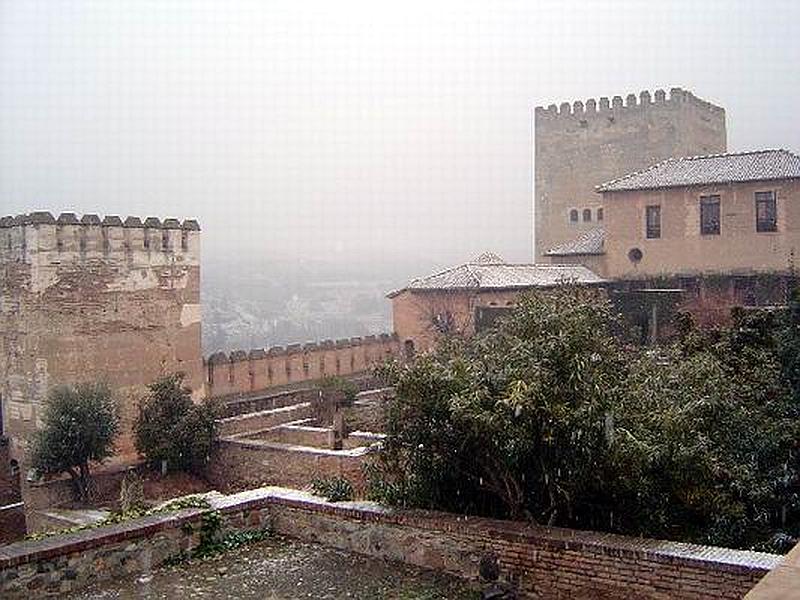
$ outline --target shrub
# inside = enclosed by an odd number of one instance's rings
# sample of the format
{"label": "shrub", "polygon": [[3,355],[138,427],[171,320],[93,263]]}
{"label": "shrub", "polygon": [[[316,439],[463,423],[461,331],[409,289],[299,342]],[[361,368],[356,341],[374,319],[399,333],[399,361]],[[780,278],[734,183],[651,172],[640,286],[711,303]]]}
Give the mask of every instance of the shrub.
{"label": "shrub", "polygon": [[325,395],[330,394],[341,396],[343,405],[351,405],[355,400],[359,391],[358,387],[353,381],[337,376],[327,376],[320,383],[320,388]]}
{"label": "shrub", "polygon": [[215,433],[216,406],[207,400],[195,405],[191,398],[191,389],[182,385],[184,373],[175,373],[160,378],[149,386],[150,392],[140,405],[138,415],[134,425],[136,449],[151,463],[158,464],[165,460],[169,468],[196,472],[201,470],[210,452]]}
{"label": "shrub", "polygon": [[657,350],[625,347],[614,334],[618,320],[607,302],[589,291],[568,287],[522,299],[510,318],[470,340],[449,340],[412,363],[383,366],[381,376],[395,387],[396,397],[387,401],[384,448],[367,470],[371,497],[399,505],[533,520],[537,522],[744,547],[770,548],[768,540],[790,539],[800,534],[800,472],[796,440],[800,438],[800,404],[793,399],[795,333],[784,333],[781,324],[761,315],[740,314],[731,328],[702,332],[684,322],[680,339]]}
{"label": "shrub", "polygon": [[312,481],[311,487],[314,494],[324,497],[331,502],[348,501],[353,499],[354,495],[354,490],[352,484],[347,478],[337,476],[329,478],[318,478]]}
{"label": "shrub", "polygon": [[395,387],[396,397],[387,403],[385,448],[375,469],[383,471],[384,486],[404,505],[513,517],[527,516],[545,523],[563,522],[585,512],[597,512],[585,502],[600,483],[607,449],[606,418],[625,372],[624,350],[610,332],[615,320],[609,304],[583,288],[565,288],[548,295],[524,296],[510,319],[485,334],[466,341],[450,340],[435,352],[406,365],[396,364],[384,367],[381,376]]}
{"label": "shrub", "polygon": [[72,479],[76,501],[85,502],[89,495],[90,473],[89,465],[91,461],[100,462],[112,455],[119,428],[118,408],[109,388],[105,383],[85,383],[74,386],[59,386],[50,391],[45,408],[42,428],[34,438],[32,454],[32,465],[40,473],[47,474],[68,473]]}

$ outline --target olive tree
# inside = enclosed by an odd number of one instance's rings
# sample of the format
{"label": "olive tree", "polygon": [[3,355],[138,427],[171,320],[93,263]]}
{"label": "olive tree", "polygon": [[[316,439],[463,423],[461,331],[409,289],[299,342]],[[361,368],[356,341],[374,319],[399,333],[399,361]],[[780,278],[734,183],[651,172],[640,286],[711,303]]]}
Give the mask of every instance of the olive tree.
{"label": "olive tree", "polygon": [[43,426],[35,435],[32,451],[32,465],[39,473],[48,474],[68,473],[73,481],[76,500],[84,503],[89,497],[90,463],[102,461],[113,454],[114,442],[119,430],[119,418],[117,404],[108,386],[101,382],[55,387],[49,394],[43,416]]}

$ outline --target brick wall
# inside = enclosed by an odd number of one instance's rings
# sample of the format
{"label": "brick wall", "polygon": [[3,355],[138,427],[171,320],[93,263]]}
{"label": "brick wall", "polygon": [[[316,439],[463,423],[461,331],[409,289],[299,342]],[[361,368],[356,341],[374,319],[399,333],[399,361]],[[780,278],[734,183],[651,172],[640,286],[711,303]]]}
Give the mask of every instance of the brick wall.
{"label": "brick wall", "polygon": [[276,498],[271,512],[273,527],[279,533],[385,559],[402,561],[472,579],[476,577],[480,556],[489,550],[497,554],[506,577],[517,582],[523,598],[564,600],[687,599],[741,598],[771,568],[778,564],[780,557],[768,554],[564,529],[529,526],[519,523],[475,518],[467,519],[448,514],[425,512],[394,512],[361,503],[329,505],[287,494]]}
{"label": "brick wall", "polygon": [[308,487],[315,478],[344,477],[350,480],[356,490],[364,490],[363,464],[370,451],[368,446],[344,450],[335,450],[289,445],[261,440],[221,439],[216,444],[207,471],[207,477],[211,484],[224,491],[234,491],[266,485],[278,485],[302,489]]}
{"label": "brick wall", "polygon": [[400,357],[400,347],[397,339],[394,335],[383,334],[379,336],[358,337],[344,340],[327,340],[317,343],[301,344],[265,349],[255,349],[248,352],[239,350],[226,354],[221,352],[214,354],[204,361],[205,378],[209,395],[213,397],[229,397],[244,396],[263,390],[321,379],[327,376],[346,376],[362,374],[369,370],[371,366],[393,356]]}
{"label": "brick wall", "polygon": [[[473,579],[482,554],[490,550],[498,554],[504,574],[518,582],[524,599],[691,599],[740,598],[770,569],[781,563],[781,556],[572,530],[528,526],[518,523],[481,519],[467,519],[442,513],[394,511],[369,503],[347,503],[331,504],[301,492],[279,488],[264,488],[210,501],[222,513],[226,530],[254,529],[269,523],[276,533],[380,558],[392,559]],[[196,545],[201,510],[188,509],[167,515],[157,515],[110,526],[37,541],[12,544],[0,549],[0,594],[9,599],[58,594],[78,589],[94,581],[131,576],[159,565],[169,556]]]}

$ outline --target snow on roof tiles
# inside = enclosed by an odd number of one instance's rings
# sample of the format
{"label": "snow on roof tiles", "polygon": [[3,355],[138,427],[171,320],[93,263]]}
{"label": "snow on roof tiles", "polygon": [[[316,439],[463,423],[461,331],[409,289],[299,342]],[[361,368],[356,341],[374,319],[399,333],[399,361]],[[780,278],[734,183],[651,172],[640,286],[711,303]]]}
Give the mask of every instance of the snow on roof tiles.
{"label": "snow on roof tiles", "polygon": [[604,254],[605,229],[601,228],[595,228],[585,232],[573,240],[555,246],[547,251],[544,255],[551,256],[591,255],[600,255]]}
{"label": "snow on roof tiles", "polygon": [[470,262],[425,277],[413,279],[405,288],[392,292],[388,296],[393,297],[406,290],[421,291],[459,289],[472,289],[479,290],[552,287],[564,283],[595,284],[603,283],[605,281],[583,265],[567,265],[515,264],[505,263],[496,255],[487,253]]}
{"label": "snow on roof tiles", "polygon": [[668,159],[639,172],[634,172],[596,187],[597,192],[623,191],[724,183],[774,180],[800,178],[800,157],[783,149],[721,154]]}

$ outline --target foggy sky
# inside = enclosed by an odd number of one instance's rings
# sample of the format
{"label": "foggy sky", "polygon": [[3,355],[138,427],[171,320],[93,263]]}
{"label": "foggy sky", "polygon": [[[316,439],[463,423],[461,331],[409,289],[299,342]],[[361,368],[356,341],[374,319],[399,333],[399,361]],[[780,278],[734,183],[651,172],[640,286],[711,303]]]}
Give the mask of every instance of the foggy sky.
{"label": "foggy sky", "polygon": [[424,258],[444,264],[490,249],[518,262],[532,259],[531,109],[537,105],[680,86],[726,108],[730,150],[777,147],[800,151],[800,4],[794,1],[580,2],[344,2],[192,1],[99,0],[95,2],[0,0],[0,213],[42,209],[127,215],[197,217],[204,231],[204,254],[306,257],[325,260]]}

